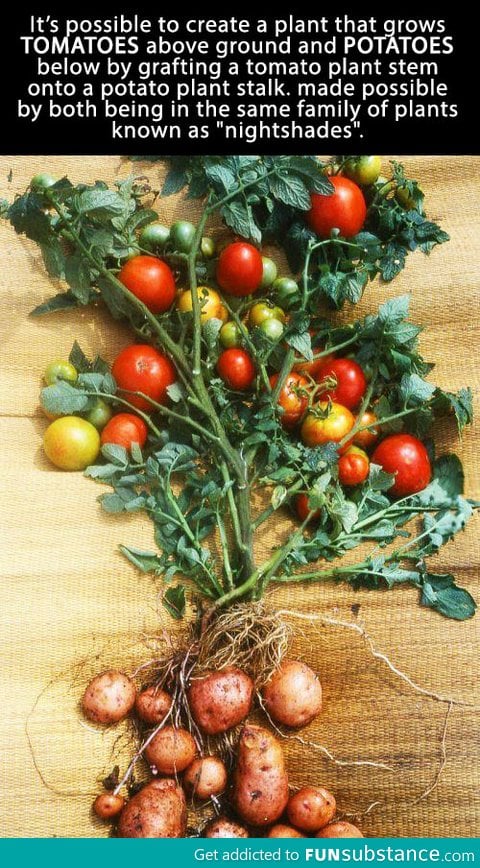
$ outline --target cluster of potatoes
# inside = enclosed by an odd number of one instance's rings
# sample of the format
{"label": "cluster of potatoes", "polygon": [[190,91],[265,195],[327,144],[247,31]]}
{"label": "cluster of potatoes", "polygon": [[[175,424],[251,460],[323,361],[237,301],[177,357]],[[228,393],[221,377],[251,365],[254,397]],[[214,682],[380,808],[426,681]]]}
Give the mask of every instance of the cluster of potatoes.
{"label": "cluster of potatoes", "polygon": [[[171,725],[172,697],[164,690],[152,685],[138,692],[132,680],[118,670],[107,670],[91,680],[83,696],[82,705],[85,715],[96,723],[115,724],[134,710],[146,728],[143,755],[151,769],[154,778],[126,801],[117,791],[101,793],[94,801],[94,811],[100,818],[116,820],[118,837],[142,838],[187,837],[187,799],[200,804],[213,799],[217,807],[223,794],[228,805],[228,816],[218,816],[207,824],[201,835],[208,838],[287,837],[362,837],[362,833],[350,823],[334,821],[336,810],[335,797],[323,787],[306,786],[291,795],[282,747],[272,732],[258,725],[244,723],[238,739],[236,764],[230,776],[222,759],[212,755],[200,755],[196,741],[188,729]],[[248,674],[233,666],[192,679],[187,696],[191,716],[204,736],[217,736],[243,723],[249,715],[255,695],[254,683]],[[262,690],[262,705],[273,723],[297,729],[310,723],[321,711],[322,691],[317,675],[302,661],[284,660]]]}

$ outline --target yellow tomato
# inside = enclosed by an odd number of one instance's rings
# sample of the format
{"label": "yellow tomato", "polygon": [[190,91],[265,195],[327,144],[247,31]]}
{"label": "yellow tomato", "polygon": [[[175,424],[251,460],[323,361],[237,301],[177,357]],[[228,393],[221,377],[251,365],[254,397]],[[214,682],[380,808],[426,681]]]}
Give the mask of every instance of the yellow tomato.
{"label": "yellow tomato", "polygon": [[355,420],[353,415],[349,409],[332,401],[327,415],[322,416],[327,410],[329,402],[320,402],[311,409],[322,411],[318,415],[314,412],[308,412],[301,427],[301,437],[306,446],[313,447],[330,442],[339,442],[347,435],[354,425]]}
{"label": "yellow tomato", "polygon": [[[225,323],[228,318],[228,313],[218,293],[214,290],[205,286],[201,286],[197,288],[197,293],[201,306],[201,322],[203,323],[215,317]],[[182,313],[193,311],[193,300],[191,290],[185,290],[178,295],[176,303],[176,308]]]}
{"label": "yellow tomato", "polygon": [[63,470],[74,471],[83,470],[95,461],[100,451],[100,436],[96,428],[89,422],[79,417],[73,416],[66,416],[58,419],[49,425],[44,435],[43,444],[46,455],[54,465]]}

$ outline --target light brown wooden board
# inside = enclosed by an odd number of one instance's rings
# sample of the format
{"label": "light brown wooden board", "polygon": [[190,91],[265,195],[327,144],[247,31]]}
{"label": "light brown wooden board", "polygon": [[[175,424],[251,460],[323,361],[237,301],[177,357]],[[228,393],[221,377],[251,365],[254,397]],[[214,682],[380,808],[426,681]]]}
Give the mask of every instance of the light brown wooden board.
{"label": "light brown wooden board", "polygon": [[[132,666],[146,657],[141,638],[173,625],[158,604],[156,584],[130,567],[116,551],[119,543],[150,547],[151,527],[144,517],[116,518],[103,515],[95,499],[101,490],[80,474],[64,474],[51,467],[42,454],[41,437],[46,424],[37,406],[41,375],[50,358],[66,355],[76,338],[88,354],[98,353],[110,360],[130,339],[127,330],[94,310],[29,320],[28,311],[58,289],[45,274],[38,249],[1,224],[0,412],[2,475],[0,642],[1,646],[0,749],[3,760],[0,806],[1,836],[103,836],[109,833],[89,813],[98,778],[112,767],[111,750],[119,731],[100,734],[84,726],[76,707],[87,678],[104,665]],[[335,791],[341,811],[361,811],[376,800],[382,804],[359,822],[366,834],[377,836],[478,836],[480,731],[476,712],[456,707],[451,713],[446,743],[448,760],[438,787],[426,801],[414,803],[436,774],[441,757],[440,743],[446,707],[414,694],[368,654],[361,639],[349,631],[297,622],[293,649],[320,672],[325,694],[325,711],[304,737],[322,743],[339,758],[381,760],[393,765],[394,771],[334,766],[312,748],[290,743],[288,750],[292,784],[319,783]],[[412,254],[402,275],[390,285],[372,284],[355,311],[345,310],[344,319],[373,311],[384,298],[412,292],[412,318],[426,327],[420,343],[426,357],[436,362],[435,380],[449,390],[471,383],[478,399],[478,326],[480,262],[480,160],[472,157],[404,159],[409,174],[419,179],[427,194],[428,211],[451,235],[451,241],[427,257]],[[364,622],[376,644],[418,683],[438,692],[480,703],[478,664],[480,615],[467,623],[453,623],[419,607],[415,590],[355,593],[343,587],[320,586],[306,590],[296,586],[292,591],[272,592],[271,604],[351,620],[351,604],[360,604],[359,620]],[[40,169],[88,183],[99,177],[111,183],[128,175],[133,166],[120,157],[37,157],[3,157],[0,162],[0,195],[9,199],[26,188],[29,178]],[[478,596],[478,522],[437,557],[438,571],[455,571],[460,582]],[[450,424],[441,424],[436,433],[439,451],[453,449],[464,459],[468,493],[479,497],[480,429],[467,430],[460,444]],[[177,199],[158,202],[161,218],[195,217],[196,205]],[[286,513],[259,545],[271,545],[292,527]],[[156,185],[159,167],[135,163],[133,171],[149,174]]]}

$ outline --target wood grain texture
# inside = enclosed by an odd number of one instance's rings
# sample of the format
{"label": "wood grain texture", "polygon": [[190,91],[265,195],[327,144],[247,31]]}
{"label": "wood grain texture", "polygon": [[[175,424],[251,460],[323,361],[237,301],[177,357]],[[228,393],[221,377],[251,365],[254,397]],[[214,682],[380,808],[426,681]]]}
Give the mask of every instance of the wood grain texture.
{"label": "wood grain texture", "polygon": [[[109,832],[89,814],[98,779],[113,766],[112,753],[128,749],[126,734],[117,742],[118,730],[99,733],[84,725],[78,712],[78,699],[89,676],[108,664],[132,668],[145,657],[144,638],[173,625],[158,605],[158,589],[149,577],[141,576],[118,555],[118,543],[150,547],[152,531],[145,517],[108,517],[95,502],[100,489],[80,474],[63,474],[48,465],[40,446],[46,423],[37,405],[41,374],[49,359],[67,354],[75,337],[88,354],[99,353],[110,360],[130,340],[126,329],[94,310],[29,320],[28,312],[56,290],[45,273],[37,248],[0,224],[0,403],[2,478],[0,641],[1,647],[0,705],[4,722],[0,730],[0,750],[4,759],[1,783],[0,826],[2,836],[103,836]],[[414,694],[368,653],[361,638],[348,631],[295,621],[294,651],[320,672],[325,694],[325,711],[304,733],[306,739],[321,743],[341,759],[383,760],[395,769],[391,773],[368,767],[337,767],[312,748],[289,742],[288,761],[293,784],[319,783],[334,791],[341,811],[362,811],[375,800],[381,804],[359,823],[372,836],[479,835],[480,730],[477,712],[456,707],[451,714],[447,738],[448,761],[438,787],[426,801],[414,802],[433,779],[441,758],[440,744],[446,707]],[[428,212],[451,234],[451,241],[428,256],[412,255],[403,274],[390,285],[372,284],[353,315],[374,311],[384,298],[411,291],[413,320],[427,327],[420,341],[426,357],[436,362],[435,380],[449,390],[471,383],[479,410],[478,328],[480,260],[480,160],[472,157],[410,157],[404,161],[410,175],[419,179],[427,194]],[[270,599],[275,606],[351,620],[351,603],[360,604],[359,616],[378,646],[417,682],[436,691],[480,704],[478,665],[480,617],[459,625],[418,607],[416,591],[402,588],[384,593],[320,587],[271,592]],[[40,169],[89,183],[98,177],[112,182],[131,173],[130,163],[115,157],[4,157],[0,159],[0,196],[9,198],[26,188],[29,178]],[[461,584],[479,598],[478,522],[435,559],[439,571],[455,571]],[[480,496],[480,429],[468,430],[459,444],[449,423],[437,430],[438,451],[454,449],[464,460],[468,494]],[[195,220],[195,204],[170,199],[157,203],[162,220],[185,216]],[[291,526],[287,514],[264,534],[260,549],[283,538]],[[158,168],[137,163],[133,169],[158,181]],[[340,318],[352,317],[350,308]]]}

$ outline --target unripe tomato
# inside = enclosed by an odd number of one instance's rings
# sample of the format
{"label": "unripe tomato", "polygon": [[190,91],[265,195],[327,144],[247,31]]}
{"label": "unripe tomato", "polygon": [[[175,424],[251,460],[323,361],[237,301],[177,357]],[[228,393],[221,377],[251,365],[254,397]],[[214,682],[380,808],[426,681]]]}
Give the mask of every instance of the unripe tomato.
{"label": "unripe tomato", "polygon": [[30,187],[33,192],[40,193],[44,192],[45,190],[54,185],[58,180],[50,174],[45,172],[41,172],[43,173],[38,173],[32,178],[30,183]]}
{"label": "unripe tomato", "polygon": [[[353,443],[358,446],[364,449],[370,448],[377,441],[379,434],[378,428],[370,428],[363,430],[360,428],[353,437]],[[365,411],[360,420],[360,426],[366,426],[378,421],[376,415],[370,411]]]}
{"label": "unripe tomato", "polygon": [[[302,425],[301,434],[302,441],[309,447],[313,447],[330,442],[339,442],[347,435],[354,425],[354,417],[349,409],[337,403],[332,402],[327,415],[323,417],[311,411],[307,413]],[[318,408],[323,413],[327,412],[328,402],[320,402],[311,409],[314,411]]]}
{"label": "unripe tomato", "polygon": [[280,307],[271,305],[267,302],[263,301],[258,301],[250,309],[248,319],[250,326],[260,326],[265,321],[271,319],[276,319],[283,323],[286,319],[284,311]]}
{"label": "unripe tomato", "polygon": [[156,221],[149,224],[142,229],[138,239],[141,246],[150,250],[154,251],[165,246],[170,236],[170,228],[158,221]]}
{"label": "unripe tomato", "polygon": [[211,237],[203,236],[201,240],[200,248],[202,256],[207,259],[211,259],[215,254],[215,243]]}
{"label": "unripe tomato", "polygon": [[277,268],[276,264],[272,259],[268,257],[262,256],[262,269],[263,267],[262,277],[260,285],[260,289],[265,289],[269,288],[273,284],[277,277]]}
{"label": "unripe tomato", "polygon": [[52,385],[62,380],[72,384],[75,383],[78,377],[78,373],[75,367],[68,361],[61,359],[56,359],[48,364],[44,374],[44,380],[47,385]]}
{"label": "unripe tomato", "polygon": [[170,240],[172,243],[175,250],[188,254],[191,251],[196,231],[195,225],[188,221],[178,220],[173,223],[170,229]]}
{"label": "unripe tomato", "polygon": [[63,470],[72,471],[83,470],[95,461],[98,456],[100,448],[100,436],[96,428],[89,422],[77,416],[65,416],[56,420],[49,425],[44,435],[43,444],[46,455],[55,466]]}
{"label": "unripe tomato", "polygon": [[329,238],[333,229],[338,229],[341,236],[348,238],[354,236],[362,229],[367,213],[365,198],[360,187],[348,178],[341,176],[332,176],[330,180],[334,187],[334,192],[328,196],[317,193],[311,193],[311,208],[306,217],[308,225],[319,236],[325,239]]}
{"label": "unripe tomato", "polygon": [[297,282],[291,278],[286,277],[282,277],[275,280],[272,288],[280,305],[287,310],[300,298],[299,288]]}
{"label": "unripe tomato", "polygon": [[345,174],[349,178],[361,186],[367,186],[375,183],[378,179],[381,172],[381,158],[378,156],[360,156],[355,158],[350,158],[346,163],[343,170]]}
{"label": "unripe tomato", "polygon": [[221,253],[217,264],[216,277],[221,288],[226,292],[235,296],[243,296],[251,294],[260,288],[263,272],[263,266],[261,254],[253,245],[242,241],[230,243]]}
{"label": "unripe tomato", "polygon": [[[200,301],[201,307],[200,321],[204,323],[213,318],[219,319],[225,322],[228,318],[228,312],[223,304],[219,294],[214,290],[205,286],[201,286],[197,288],[197,295]],[[176,309],[182,313],[191,312],[193,309],[193,299],[191,290],[185,290],[178,295],[176,302]]]}
{"label": "unripe tomato", "polygon": [[227,385],[233,389],[242,391],[250,388],[253,384],[256,373],[254,364],[249,354],[244,350],[240,348],[231,348],[222,352],[217,362],[217,370],[220,376]]}
{"label": "unripe tomato", "polygon": [[339,480],[342,485],[350,486],[359,484],[365,481],[369,474],[369,459],[367,454],[361,449],[355,446],[351,446],[339,457],[338,468]]}
{"label": "unripe tomato", "polygon": [[219,334],[219,338],[221,345],[225,348],[237,347],[241,345],[241,333],[240,329],[234,321],[227,321],[221,328]]}
{"label": "unripe tomato", "polygon": [[[170,360],[154,348],[148,345],[131,345],[119,353],[112,366],[112,374],[120,390],[131,392],[141,392],[158,403],[164,404],[168,398],[167,388],[176,381],[176,372]],[[147,399],[136,395],[129,395],[128,399],[131,404],[143,410],[151,409],[151,404]]]}
{"label": "unripe tomato", "polygon": [[[281,423],[286,429],[290,429],[299,423],[307,408],[308,404],[308,380],[304,377],[297,373],[291,372],[286,378],[278,397],[278,405],[282,408],[283,412],[280,418]],[[274,374],[269,379],[272,389],[274,389],[278,380],[279,374]]]}
{"label": "unripe tomato", "polygon": [[337,383],[335,387],[322,392],[322,399],[327,398],[344,406],[353,409],[358,406],[365,393],[367,385],[366,379],[362,369],[353,359],[337,358],[322,367],[315,378],[319,384],[328,379],[336,379]]}
{"label": "unripe tomato", "polygon": [[379,465],[388,473],[395,474],[395,482],[387,492],[396,496],[404,496],[416,493],[424,489],[431,480],[432,472],[428,453],[423,443],[414,436],[404,433],[388,435],[376,448],[372,456],[372,462]]}
{"label": "unripe tomato", "polygon": [[110,419],[104,428],[101,435],[101,441],[102,445],[110,443],[122,446],[129,451],[135,441],[142,448],[146,442],[148,431],[147,426],[142,418],[134,414],[128,413],[118,413]]}
{"label": "unripe tomato", "polygon": [[154,256],[138,255],[127,261],[122,267],[117,278],[153,313],[161,313],[169,309],[175,298],[176,287],[173,273],[167,264]]}
{"label": "unripe tomato", "polygon": [[96,398],[93,407],[88,412],[85,417],[97,430],[101,431],[112,417],[112,409],[102,398]]}
{"label": "unripe tomato", "polygon": [[[299,493],[295,498],[294,505],[295,503],[295,510],[300,521],[304,522],[309,514],[310,510],[308,503],[308,494],[304,493]],[[311,518],[312,521],[317,520],[321,515],[321,510],[319,509],[314,512]]]}
{"label": "unripe tomato", "polygon": [[279,320],[275,318],[271,318],[265,320],[261,323],[260,328],[268,338],[269,340],[273,341],[277,341],[282,337],[284,330],[283,324]]}
{"label": "unripe tomato", "polygon": [[395,193],[396,198],[406,210],[412,210],[417,209],[421,214],[423,210],[423,192],[417,201],[414,198],[406,187],[398,187]]}

